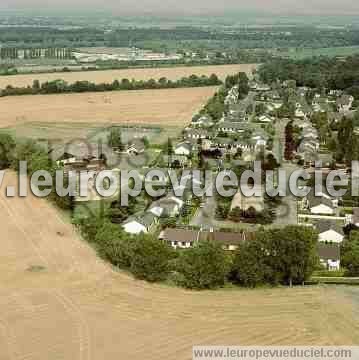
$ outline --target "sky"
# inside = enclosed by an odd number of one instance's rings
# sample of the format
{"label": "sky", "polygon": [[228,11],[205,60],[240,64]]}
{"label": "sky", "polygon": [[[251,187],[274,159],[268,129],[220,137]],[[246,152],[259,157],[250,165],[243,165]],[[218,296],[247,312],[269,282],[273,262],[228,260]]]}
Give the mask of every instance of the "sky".
{"label": "sky", "polygon": [[268,13],[298,15],[306,14],[321,15],[354,15],[359,14],[359,0],[251,0],[154,0],[46,0],[0,0],[0,8],[17,9],[47,10],[56,9],[70,10],[75,6],[78,9],[110,11],[117,15],[126,14],[144,14],[148,13],[171,14],[192,14],[227,13],[233,11],[256,11]]}

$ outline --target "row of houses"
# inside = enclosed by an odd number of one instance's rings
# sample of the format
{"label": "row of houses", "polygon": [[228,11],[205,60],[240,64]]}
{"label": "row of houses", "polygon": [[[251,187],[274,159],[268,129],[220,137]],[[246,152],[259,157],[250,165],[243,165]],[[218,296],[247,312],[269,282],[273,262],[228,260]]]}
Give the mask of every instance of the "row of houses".
{"label": "row of houses", "polygon": [[[175,249],[188,249],[203,241],[212,241],[220,245],[226,251],[230,251],[232,252],[238,250],[239,246],[245,242],[253,240],[255,237],[255,233],[247,231],[237,232],[207,231],[187,229],[168,228],[159,233],[159,240],[164,242]],[[319,242],[317,246],[317,252],[322,266],[331,271],[340,270],[340,247],[336,244],[324,242]]]}

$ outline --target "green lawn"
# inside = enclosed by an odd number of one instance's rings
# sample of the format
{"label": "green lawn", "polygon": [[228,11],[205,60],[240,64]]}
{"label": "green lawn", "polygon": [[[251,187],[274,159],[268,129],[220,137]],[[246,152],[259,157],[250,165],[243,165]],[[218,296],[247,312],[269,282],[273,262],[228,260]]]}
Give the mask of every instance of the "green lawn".
{"label": "green lawn", "polygon": [[322,48],[315,48],[317,49],[309,48],[290,48],[286,51],[275,51],[271,52],[275,55],[279,57],[287,57],[293,59],[302,59],[310,57],[321,56],[335,57],[340,56],[348,56],[353,55],[359,53],[359,46],[350,46],[346,47],[342,47]]}

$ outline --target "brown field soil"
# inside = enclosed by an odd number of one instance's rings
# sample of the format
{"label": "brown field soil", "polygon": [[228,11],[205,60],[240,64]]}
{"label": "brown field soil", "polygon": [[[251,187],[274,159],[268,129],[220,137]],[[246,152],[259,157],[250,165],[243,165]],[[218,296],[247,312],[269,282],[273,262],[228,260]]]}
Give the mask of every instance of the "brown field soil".
{"label": "brown field soil", "polygon": [[172,80],[176,80],[182,77],[189,76],[193,74],[199,75],[205,75],[209,76],[214,73],[223,80],[228,75],[232,75],[238,72],[245,72],[249,74],[258,66],[255,64],[239,64],[237,65],[200,66],[190,67],[153,68],[145,69],[106,70],[99,71],[65,72],[38,74],[33,74],[6,76],[0,76],[0,88],[4,88],[9,85],[16,87],[32,86],[34,80],[36,79],[42,82],[50,81],[58,79],[62,79],[70,83],[78,81],[89,81],[95,83],[111,83],[116,79],[120,80],[124,78],[140,80],[148,80],[152,78],[157,80],[162,77],[165,77]]}
{"label": "brown field soil", "polygon": [[202,87],[196,88],[152,90],[130,91],[121,91],[97,93],[21,96],[15,96],[0,98],[0,127],[13,127],[17,125],[35,122],[40,123],[82,123],[100,126],[107,123],[158,125],[165,126],[184,126],[189,123],[192,117],[207,101],[215,92],[218,87]]}
{"label": "brown field soil", "polygon": [[358,312],[351,298],[358,298],[359,288],[352,288],[350,294],[339,287],[301,287],[292,289],[222,290],[211,292],[191,292],[162,285],[152,285],[134,280],[125,274],[115,271],[98,259],[93,250],[79,238],[72,227],[62,219],[54,208],[46,201],[32,197],[5,199],[4,186],[16,183],[14,174],[7,171],[0,198],[1,240],[0,263],[0,360],[24,359],[31,360],[99,360],[106,359],[187,360],[191,358],[192,345],[356,345],[359,340]]}

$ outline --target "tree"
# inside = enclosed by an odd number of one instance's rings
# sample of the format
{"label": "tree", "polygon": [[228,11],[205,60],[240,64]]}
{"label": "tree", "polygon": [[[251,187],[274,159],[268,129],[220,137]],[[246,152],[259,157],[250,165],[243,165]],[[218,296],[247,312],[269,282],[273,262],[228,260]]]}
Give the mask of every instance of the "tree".
{"label": "tree", "polygon": [[241,208],[237,207],[236,207],[232,209],[229,214],[229,219],[234,222],[240,222],[243,214]]}
{"label": "tree", "polygon": [[276,276],[280,282],[291,286],[294,284],[301,284],[310,276],[314,269],[317,262],[316,247],[318,238],[318,234],[311,228],[299,226],[287,226],[285,229],[279,229],[269,230],[270,239],[267,250],[269,255],[269,265],[273,270]]}
{"label": "tree", "polygon": [[256,232],[254,240],[251,240],[241,245],[234,259],[233,272],[238,282],[245,286],[254,287],[264,283],[273,285],[282,284],[287,285],[300,284],[310,277],[314,269],[317,262],[316,248],[317,240],[317,233],[310,228],[297,226],[288,226],[282,229],[262,229]]}
{"label": "tree", "polygon": [[350,234],[349,239],[345,240],[342,246],[341,253],[341,262],[342,266],[346,268],[346,275],[348,276],[355,277],[359,276],[359,231],[352,231]]}
{"label": "tree", "polygon": [[134,245],[135,240],[123,231],[120,226],[112,223],[105,222],[101,228],[98,231],[95,238],[95,242],[97,246],[99,254],[113,265],[122,268],[129,268],[132,262]]}
{"label": "tree", "polygon": [[256,240],[251,240],[240,245],[234,257],[232,273],[233,273],[235,281],[244,286],[253,288],[265,283],[266,281],[266,275],[269,271],[268,267],[265,262],[266,255],[264,252],[260,241]]}
{"label": "tree", "polygon": [[134,240],[133,253],[130,269],[136,278],[149,281],[150,282],[156,282],[165,280],[169,274],[170,268],[169,262],[173,255],[173,250],[168,245],[149,235],[142,234]]}
{"label": "tree", "polygon": [[13,161],[14,154],[13,153],[15,146],[15,142],[13,138],[10,135],[6,134],[0,134],[0,169],[4,169],[9,167]]}
{"label": "tree", "polygon": [[116,127],[112,127],[110,130],[110,134],[108,136],[107,140],[108,146],[114,149],[117,149],[122,150],[123,146],[122,141],[121,132],[120,128]]}
{"label": "tree", "polygon": [[210,241],[199,242],[195,247],[182,252],[178,260],[177,269],[181,276],[179,281],[182,286],[192,289],[210,289],[219,287],[224,285],[229,271],[229,259],[220,245]]}

